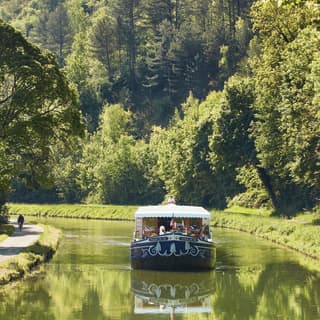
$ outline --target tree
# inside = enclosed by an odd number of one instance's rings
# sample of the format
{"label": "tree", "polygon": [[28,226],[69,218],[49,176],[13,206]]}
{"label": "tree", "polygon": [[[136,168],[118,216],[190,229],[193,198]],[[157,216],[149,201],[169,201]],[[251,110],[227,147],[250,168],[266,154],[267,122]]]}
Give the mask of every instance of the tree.
{"label": "tree", "polygon": [[208,138],[212,133],[211,113],[219,106],[220,95],[214,91],[201,105],[198,100],[190,96],[182,106],[183,114],[182,119],[178,115],[167,130],[163,129],[155,129],[150,141],[151,148],[157,156],[157,161],[154,169],[157,173],[164,183],[167,193],[175,196],[176,200],[181,203],[188,203],[208,206],[218,208],[223,208],[226,204],[226,198],[232,194],[234,186],[230,182],[230,176],[227,171],[219,170],[213,171],[210,166],[209,159],[210,150]]}
{"label": "tree", "polygon": [[253,13],[255,30],[261,43],[261,54],[251,61],[256,82],[257,99],[256,104],[257,121],[255,122],[253,134],[256,138],[256,145],[262,165],[266,168],[273,177],[278,199],[278,208],[291,212],[312,206],[316,203],[319,196],[319,150],[320,146],[319,133],[319,118],[318,107],[313,103],[316,99],[317,74],[319,37],[319,31],[316,27],[315,22],[319,16],[319,8],[311,1],[302,2],[288,1],[281,3],[274,1],[258,2],[254,7]]}
{"label": "tree", "polygon": [[118,105],[106,105],[100,119],[100,124],[99,129],[95,134],[91,135],[89,140],[85,144],[83,150],[83,155],[78,164],[81,188],[84,201],[96,203],[128,204],[157,203],[161,200],[161,185],[152,173],[152,156],[148,151],[148,146],[142,141],[136,141],[130,133],[131,117],[131,113],[124,110],[122,106]]}
{"label": "tree", "polygon": [[112,19],[109,17],[104,17],[96,23],[95,28],[92,39],[93,52],[99,61],[103,63],[106,67],[108,71],[110,77],[112,77],[114,73],[115,64],[113,61],[114,59],[112,58],[116,52],[116,47],[115,49],[116,41],[116,31],[112,23]]}
{"label": "tree", "polygon": [[169,56],[172,66],[172,75],[170,79],[170,86],[174,89],[175,95],[174,104],[178,105],[182,102],[191,90],[197,98],[204,98],[207,91],[206,84],[207,86],[207,75],[205,71],[205,59],[203,53],[203,49],[204,45],[201,33],[196,24],[182,25],[179,30],[175,32],[174,40],[171,42]]}
{"label": "tree", "polygon": [[277,200],[273,188],[270,176],[260,162],[255,145],[255,139],[251,132],[251,128],[255,121],[255,111],[254,107],[255,101],[255,87],[254,80],[247,78],[243,78],[235,76],[229,79],[224,90],[224,99],[222,103],[220,112],[215,115],[213,122],[213,134],[210,140],[210,144],[212,152],[211,157],[211,162],[214,168],[217,166],[230,167],[231,171],[249,164],[256,169],[263,184],[268,192],[274,206],[276,207]]}
{"label": "tree", "polygon": [[147,20],[146,25],[151,27],[153,30],[154,35],[158,32],[158,28],[161,23],[166,20],[170,22],[172,24],[173,17],[171,16],[173,15],[172,11],[173,7],[171,1],[171,0],[158,1],[156,0],[149,0],[145,1],[144,9],[147,15],[146,20]]}
{"label": "tree", "polygon": [[[87,128],[90,132],[94,131],[98,125],[100,109],[101,109],[98,99],[97,89],[95,87],[95,82],[100,80],[99,73],[93,71],[93,61],[87,39],[87,31],[85,30],[75,35],[71,54],[67,56],[65,69],[69,80],[71,80],[76,86],[79,93],[79,107],[86,120]],[[100,74],[105,69],[100,67]],[[96,76],[92,76],[93,72]]]}
{"label": "tree", "polygon": [[64,5],[60,3],[55,9],[55,10],[50,12],[48,17],[47,26],[48,34],[47,32],[48,40],[48,46],[52,52],[56,53],[59,64],[62,68],[64,65],[64,58],[71,49],[71,43],[72,37],[69,19],[67,11]]}
{"label": "tree", "polygon": [[[172,62],[169,56],[170,47],[173,40],[174,29],[171,23],[167,20],[163,20],[159,25],[158,28],[148,46],[148,54],[146,58],[147,73],[145,71],[143,85],[147,89],[148,99],[150,102],[152,110],[150,112],[155,113],[155,108],[157,110],[155,118],[157,123],[161,122],[166,123],[173,113],[174,109],[174,103],[173,99],[175,92],[172,86],[172,76],[173,78]],[[163,104],[157,104],[156,100],[160,98]],[[164,93],[167,97],[167,99],[163,98]]]}
{"label": "tree", "polygon": [[51,147],[59,141],[67,142],[70,136],[81,135],[83,129],[80,118],[80,114],[77,108],[77,97],[74,92],[69,86],[65,76],[61,72],[52,54],[42,51],[25,40],[22,35],[0,20],[0,133],[1,147],[5,152],[5,157],[1,156],[2,164],[8,164],[1,168],[2,174],[6,178],[1,180],[0,191],[1,205],[4,204],[5,195],[8,191],[13,178],[21,171],[28,171],[36,182],[45,183],[50,177],[52,159],[52,152]]}
{"label": "tree", "polygon": [[138,18],[139,13],[138,8],[140,3],[136,0],[127,0],[121,1],[117,0],[114,4],[113,11],[117,22],[117,26],[119,35],[119,42],[125,46],[126,52],[126,66],[128,70],[127,78],[128,82],[128,86],[131,91],[134,90],[136,83],[136,69],[137,47],[137,29],[136,22]]}

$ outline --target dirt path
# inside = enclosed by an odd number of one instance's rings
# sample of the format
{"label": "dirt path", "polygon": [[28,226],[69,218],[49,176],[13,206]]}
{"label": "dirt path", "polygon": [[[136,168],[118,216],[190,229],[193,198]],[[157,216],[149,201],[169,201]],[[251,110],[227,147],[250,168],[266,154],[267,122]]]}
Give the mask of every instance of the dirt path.
{"label": "dirt path", "polygon": [[12,236],[7,238],[7,239],[0,243],[0,262],[4,261],[11,258],[19,253],[22,249],[31,245],[39,239],[40,235],[43,231],[43,229],[37,225],[25,223],[21,233],[18,229],[17,223],[13,223],[16,229]]}

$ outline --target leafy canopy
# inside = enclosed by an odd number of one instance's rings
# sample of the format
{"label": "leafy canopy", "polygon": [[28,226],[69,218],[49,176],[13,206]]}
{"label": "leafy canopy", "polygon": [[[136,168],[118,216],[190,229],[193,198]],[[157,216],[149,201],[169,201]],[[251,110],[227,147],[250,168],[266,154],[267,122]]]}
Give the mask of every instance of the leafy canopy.
{"label": "leafy canopy", "polygon": [[0,156],[1,170],[0,192],[2,194],[7,192],[14,176],[23,171],[28,171],[34,178],[40,181],[47,177],[50,170],[50,162],[52,158],[52,146],[59,141],[67,142],[70,136],[81,135],[83,130],[80,114],[77,108],[77,97],[75,93],[69,86],[65,77],[59,68],[53,55],[40,49],[26,41],[22,35],[4,22],[0,20],[0,138],[2,151]]}

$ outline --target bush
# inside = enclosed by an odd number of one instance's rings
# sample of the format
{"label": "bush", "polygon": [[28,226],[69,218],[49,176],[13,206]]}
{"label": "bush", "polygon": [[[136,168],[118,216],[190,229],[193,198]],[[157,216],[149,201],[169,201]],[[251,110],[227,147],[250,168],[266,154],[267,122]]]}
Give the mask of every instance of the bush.
{"label": "bush", "polygon": [[315,225],[320,225],[320,218],[316,218],[312,220],[312,224]]}
{"label": "bush", "polygon": [[6,206],[4,205],[5,206],[1,206],[0,209],[0,222],[1,224],[5,224],[8,223],[8,210]]}

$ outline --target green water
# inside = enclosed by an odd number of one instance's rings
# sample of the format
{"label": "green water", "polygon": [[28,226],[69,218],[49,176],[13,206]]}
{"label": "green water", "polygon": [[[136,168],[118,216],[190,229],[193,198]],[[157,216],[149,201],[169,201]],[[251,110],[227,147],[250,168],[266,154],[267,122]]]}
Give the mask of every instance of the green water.
{"label": "green water", "polygon": [[183,319],[194,320],[211,319],[238,320],[255,319],[288,319],[311,320],[320,319],[320,273],[308,270],[300,256],[292,252],[242,233],[223,230],[213,230],[217,244],[217,270],[212,272],[192,273],[135,272],[130,270],[129,247],[134,223],[126,222],[116,222],[57,219],[46,221],[62,229],[64,235],[57,253],[51,262],[43,267],[31,278],[0,291],[0,319],[56,320],[95,319]]}

